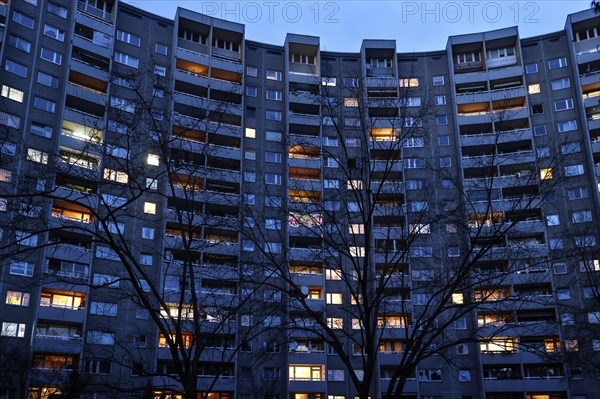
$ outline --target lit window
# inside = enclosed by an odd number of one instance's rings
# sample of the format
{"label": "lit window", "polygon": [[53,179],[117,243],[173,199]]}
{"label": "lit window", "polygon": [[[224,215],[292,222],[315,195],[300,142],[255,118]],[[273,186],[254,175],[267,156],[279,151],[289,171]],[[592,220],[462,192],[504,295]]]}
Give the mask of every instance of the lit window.
{"label": "lit window", "polygon": [[6,85],[2,85],[2,89],[1,93],[2,97],[4,97],[20,103],[22,103],[23,102],[24,92],[22,91]]}
{"label": "lit window", "polygon": [[537,94],[541,93],[541,91],[540,84],[536,83],[537,84],[532,84],[528,86],[528,94],[532,95],[533,94]]}
{"label": "lit window", "polygon": [[402,78],[404,79],[400,79],[399,82],[400,87],[419,87],[419,79],[417,78]]}
{"label": "lit window", "polygon": [[[268,80],[272,80],[281,81],[282,79],[282,71],[266,70],[266,79]],[[252,75],[250,76],[254,76],[256,75]]]}
{"label": "lit window", "polygon": [[326,321],[327,322],[327,326],[332,329],[343,329],[343,320],[342,318],[332,317],[328,317]]}
{"label": "lit window", "polygon": [[48,153],[43,152],[35,149],[29,148],[27,154],[27,160],[39,163],[46,164],[48,163],[48,157],[49,157]]}
{"label": "lit window", "polygon": [[256,130],[253,128],[245,128],[245,137],[248,138],[255,138],[256,136]]}
{"label": "lit window", "polygon": [[7,291],[6,299],[5,303],[9,305],[23,306],[25,307],[29,306],[30,297],[30,293],[15,291],[9,291],[11,290]]}
{"label": "lit window", "polygon": [[453,293],[452,296],[452,303],[455,304],[463,304],[464,302],[464,298],[462,293]]}
{"label": "lit window", "polygon": [[147,164],[153,166],[158,166],[159,164],[159,159],[160,159],[159,155],[153,154],[148,154],[147,159]]}
{"label": "lit window", "polygon": [[128,174],[124,172],[111,169],[105,167],[103,177],[106,180],[112,181],[125,184],[128,183]]}
{"label": "lit window", "polygon": [[341,305],[343,302],[341,293],[327,293],[326,296],[326,303],[329,304]]}
{"label": "lit window", "polygon": [[25,336],[26,324],[21,323],[3,322],[2,325],[2,329],[0,333],[1,336],[8,337],[22,338]]}
{"label": "lit window", "polygon": [[144,213],[148,214],[152,214],[152,215],[156,214],[156,203],[148,202],[144,202]]}
{"label": "lit window", "polygon": [[552,168],[544,168],[540,169],[540,178],[543,180],[548,180],[553,178],[553,173]]}

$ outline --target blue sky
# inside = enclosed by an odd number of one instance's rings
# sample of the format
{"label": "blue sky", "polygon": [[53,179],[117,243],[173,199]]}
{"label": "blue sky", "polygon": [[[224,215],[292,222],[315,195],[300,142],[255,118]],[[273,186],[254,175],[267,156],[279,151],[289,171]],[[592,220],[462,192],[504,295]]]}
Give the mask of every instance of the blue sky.
{"label": "blue sky", "polygon": [[362,39],[396,39],[398,52],[437,50],[445,49],[447,37],[453,35],[498,29],[518,24],[522,38],[556,31],[563,28],[568,14],[589,8],[590,0],[556,0],[534,1],[501,0],[495,1],[356,1],[352,0],[330,1],[303,0],[297,1],[209,1],[139,0],[128,2],[148,11],[172,19],[178,6],[213,16],[246,24],[246,39],[267,43],[283,45],[286,32],[321,36],[321,50],[359,52]]}

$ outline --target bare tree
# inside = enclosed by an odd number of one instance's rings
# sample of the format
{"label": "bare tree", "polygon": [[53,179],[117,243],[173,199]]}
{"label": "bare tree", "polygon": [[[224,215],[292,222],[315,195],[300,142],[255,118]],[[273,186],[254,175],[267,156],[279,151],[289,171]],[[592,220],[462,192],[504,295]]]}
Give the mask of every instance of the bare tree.
{"label": "bare tree", "polygon": [[[318,98],[312,103],[323,118],[323,145],[307,132],[296,133],[290,126],[289,145],[289,204],[275,204],[279,212],[267,217],[246,205],[243,214],[253,222],[241,234],[261,252],[256,264],[281,278],[282,299],[288,302],[288,338],[290,353],[320,352],[327,346],[330,354],[336,354],[359,398],[377,397],[400,398],[410,380],[441,380],[440,360],[455,372],[469,371],[468,351],[503,351],[528,350],[527,341],[518,342],[518,335],[539,335],[540,325],[557,322],[555,318],[536,319],[525,304],[535,303],[536,293],[523,286],[520,292],[511,291],[511,274],[527,274],[532,285],[540,278],[536,271],[548,270],[545,240],[530,227],[544,226],[540,205],[559,178],[547,175],[559,160],[548,158],[543,166],[532,160],[523,165],[508,161],[522,150],[532,154],[531,147],[516,150],[502,144],[505,136],[518,133],[506,123],[512,113],[522,111],[523,105],[503,98],[494,100],[489,134],[482,138],[489,142],[490,154],[472,156],[464,185],[443,157],[438,165],[428,164],[420,154],[431,139],[426,133],[435,118],[431,107],[433,99],[414,96],[412,79],[397,79],[373,76],[346,82],[344,97],[329,89],[330,80],[291,89],[293,95]],[[322,369],[307,376],[290,366],[290,379],[325,379]],[[310,285],[320,277],[329,280],[326,299],[319,284]],[[531,323],[520,323],[519,334],[513,328],[519,319],[525,322],[529,316]],[[511,302],[511,311],[503,313],[501,303]],[[330,379],[337,378],[329,363]],[[346,111],[342,111],[339,96],[343,98]],[[500,189],[506,201],[498,201]],[[468,378],[456,374],[453,379]],[[539,348],[537,341],[529,347]]]}
{"label": "bare tree", "polygon": [[[69,369],[60,368],[71,376],[81,373],[97,374],[86,383],[92,387],[143,394],[150,387],[158,394],[178,393],[187,398],[204,397],[220,384],[226,386],[235,373],[235,358],[246,343],[265,329],[273,329],[262,322],[263,308],[237,295],[241,283],[250,292],[265,284],[264,278],[249,278],[238,270],[240,127],[241,84],[232,81],[230,91],[213,89],[210,93],[194,85],[176,84],[171,91],[171,81],[144,69],[134,72],[116,71],[110,79],[114,86],[109,104],[102,105],[97,112],[109,112],[106,130],[97,116],[81,113],[87,102],[66,104],[82,117],[81,123],[64,122],[65,145],[58,154],[41,152],[26,155],[30,166],[19,177],[18,185],[0,188],[4,209],[12,214],[14,222],[3,231],[5,239],[0,250],[14,273],[32,277],[23,283],[29,290],[41,290],[40,307],[65,311],[69,319],[90,308],[86,337],[82,337],[81,325],[62,335],[61,324],[36,322],[36,340],[56,335],[86,345],[86,359],[72,358]],[[111,372],[111,363],[140,378],[116,378],[102,375]],[[256,322],[249,326],[237,318],[240,313],[252,314]],[[43,270],[33,270],[33,261],[41,255],[46,263]],[[97,90],[80,84],[78,89],[97,95]],[[181,97],[172,114],[168,108],[176,96]],[[37,374],[53,367],[34,364]],[[3,166],[12,167],[12,157],[3,156]],[[253,351],[253,361],[260,361],[261,351]],[[153,366],[154,353],[158,356],[158,367]],[[58,387],[65,393],[69,384]],[[94,257],[94,274],[89,268]]]}

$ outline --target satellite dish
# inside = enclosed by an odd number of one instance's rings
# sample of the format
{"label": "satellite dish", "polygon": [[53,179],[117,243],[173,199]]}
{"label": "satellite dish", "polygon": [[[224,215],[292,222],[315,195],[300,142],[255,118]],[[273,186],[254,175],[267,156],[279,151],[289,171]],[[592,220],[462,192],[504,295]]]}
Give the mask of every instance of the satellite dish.
{"label": "satellite dish", "polygon": [[299,344],[295,341],[291,341],[289,344],[289,348],[291,351],[295,351],[298,348]]}
{"label": "satellite dish", "polygon": [[309,296],[309,289],[305,286],[301,286],[300,291],[301,295],[306,298],[307,297]]}

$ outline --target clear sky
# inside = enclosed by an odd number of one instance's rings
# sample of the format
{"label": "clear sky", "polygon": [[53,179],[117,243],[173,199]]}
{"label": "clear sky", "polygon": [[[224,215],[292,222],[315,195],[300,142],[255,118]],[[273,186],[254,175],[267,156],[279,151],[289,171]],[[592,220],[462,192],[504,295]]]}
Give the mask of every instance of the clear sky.
{"label": "clear sky", "polygon": [[353,0],[331,1],[302,0],[292,1],[254,1],[250,0],[226,1],[126,0],[127,2],[150,12],[172,19],[178,6],[216,17],[245,24],[247,40],[283,45],[286,33],[294,33],[321,36],[321,50],[359,52],[362,39],[396,39],[398,52],[441,50],[445,48],[447,36],[491,30],[518,25],[522,38],[562,30],[568,14],[590,8],[590,0],[560,0],[526,1],[509,0],[487,1],[466,0],[462,1],[363,1]]}

